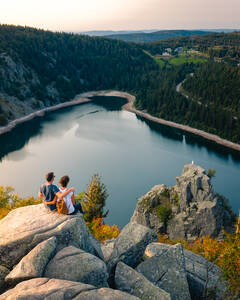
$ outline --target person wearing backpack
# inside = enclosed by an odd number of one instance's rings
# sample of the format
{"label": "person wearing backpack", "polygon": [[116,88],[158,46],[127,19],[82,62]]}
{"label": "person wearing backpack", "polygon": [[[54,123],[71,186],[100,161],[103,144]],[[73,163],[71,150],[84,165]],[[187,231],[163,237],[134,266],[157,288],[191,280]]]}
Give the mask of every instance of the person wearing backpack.
{"label": "person wearing backpack", "polygon": [[[68,215],[72,215],[77,213],[78,211],[83,214],[83,212],[81,204],[79,203],[76,204],[75,200],[74,191],[72,191],[66,195],[63,194],[72,189],[68,189],[67,186],[70,180],[69,176],[65,175],[60,178],[59,183],[61,186],[58,190],[62,193],[64,202],[65,202],[66,208],[62,204],[58,207],[61,207],[62,213],[66,213],[66,211]],[[56,205],[58,206],[58,204]]]}
{"label": "person wearing backpack", "polygon": [[73,188],[69,189],[63,193],[60,192],[57,186],[53,184],[54,180],[55,177],[54,172],[50,172],[45,175],[46,181],[40,188],[40,192],[38,193],[38,197],[41,198],[43,198],[43,202],[51,211],[56,210],[56,203],[58,198],[62,198],[70,193],[75,191],[75,189]]}

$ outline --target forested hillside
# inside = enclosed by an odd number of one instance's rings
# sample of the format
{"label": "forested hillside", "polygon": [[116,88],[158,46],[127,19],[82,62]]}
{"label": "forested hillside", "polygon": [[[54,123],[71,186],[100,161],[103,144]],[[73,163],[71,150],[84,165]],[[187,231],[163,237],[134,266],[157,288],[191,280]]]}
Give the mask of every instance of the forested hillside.
{"label": "forested hillside", "polygon": [[[147,109],[150,112],[162,118],[189,125],[196,128],[202,129],[238,143],[240,142],[240,114],[239,110],[240,104],[240,32],[236,32],[225,34],[221,33],[202,36],[200,37],[188,37],[171,39],[149,44],[145,44],[141,46],[161,67],[163,79],[161,82],[165,87],[169,84],[168,89],[158,86],[158,90],[154,88],[154,92],[147,90],[146,102],[139,97],[137,103],[138,107]],[[182,85],[183,95],[188,96],[188,98],[181,95],[176,95],[175,89],[183,76],[179,76],[183,69],[187,79]],[[171,91],[171,95],[166,96],[167,91]],[[166,50],[168,55],[164,56]],[[192,73],[193,76],[188,76]]]}
{"label": "forested hillside", "polygon": [[184,90],[188,91],[192,98],[200,102],[204,105],[215,105],[222,109],[225,109],[235,114],[240,117],[240,77],[240,68],[233,67],[226,64],[210,62],[206,64],[203,64],[198,68],[194,74],[194,76],[190,76],[183,84]]}
{"label": "forested hillside", "polygon": [[[62,33],[55,33],[31,28],[0,25],[0,101],[2,102],[8,95],[16,98],[23,102],[28,102],[36,108],[53,104],[57,102],[67,101],[79,93],[84,91],[114,88],[122,90],[133,90],[137,88],[139,81],[139,76],[146,74],[151,70],[158,70],[158,67],[152,59],[135,46],[119,41],[101,38]],[[11,119],[11,111],[8,111],[6,118]],[[10,102],[16,101],[11,97]],[[36,101],[32,101],[33,97]]]}
{"label": "forested hillside", "polygon": [[[62,33],[56,33],[24,27],[0,25],[0,126],[13,119],[43,107],[70,100],[77,94],[85,91],[109,89],[116,89],[129,92],[135,95],[137,99],[135,105],[138,109],[145,110],[155,116],[181,123],[216,134],[240,144],[240,122],[239,109],[240,105],[239,72],[238,62],[240,55],[240,33],[220,34],[199,37],[170,39],[160,42],[141,45],[98,37],[93,37]],[[183,88],[191,97],[187,99],[184,94],[176,91],[177,85],[182,82],[187,78],[183,85]],[[187,75],[194,73],[193,77]],[[224,49],[223,53],[218,49]]]}
{"label": "forested hillside", "polygon": [[156,32],[148,33],[141,32],[137,33],[118,34],[114,34],[108,35],[105,37],[122,40],[128,42],[133,42],[137,43],[150,42],[157,41],[169,38],[189,36],[198,35],[202,35],[210,33],[211,32],[206,31],[196,30],[161,30]]}

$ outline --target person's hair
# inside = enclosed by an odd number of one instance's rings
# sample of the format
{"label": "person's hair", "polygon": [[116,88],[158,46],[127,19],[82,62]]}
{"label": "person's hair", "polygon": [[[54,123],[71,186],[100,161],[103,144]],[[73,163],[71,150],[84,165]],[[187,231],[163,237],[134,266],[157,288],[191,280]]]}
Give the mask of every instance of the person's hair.
{"label": "person's hair", "polygon": [[54,177],[54,172],[50,172],[46,174],[45,177],[48,182],[50,182],[55,176]]}
{"label": "person's hair", "polygon": [[66,176],[62,176],[59,181],[59,183],[60,183],[62,187],[66,187],[68,184],[70,179],[69,176],[65,175]]}

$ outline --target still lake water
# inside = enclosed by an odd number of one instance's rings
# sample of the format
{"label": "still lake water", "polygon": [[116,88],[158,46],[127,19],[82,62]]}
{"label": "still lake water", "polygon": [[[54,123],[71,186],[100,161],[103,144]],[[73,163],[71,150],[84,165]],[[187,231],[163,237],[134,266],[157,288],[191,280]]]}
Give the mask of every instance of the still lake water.
{"label": "still lake water", "polygon": [[108,190],[109,195],[106,208],[110,211],[105,221],[109,224],[116,224],[122,227],[130,220],[136,205],[137,199],[157,184],[175,185],[175,177],[180,175],[184,165],[193,162],[207,169],[211,168],[216,169],[216,176],[212,181],[215,191],[227,197],[236,214],[239,207],[240,181],[240,155],[201,139],[175,129],[149,122],[137,117],[132,113],[119,110],[125,100],[118,98],[98,97],[95,102],[68,108],[55,112],[21,125],[11,132],[0,137],[0,185],[12,185],[20,196],[37,195],[40,186],[44,181],[44,174],[52,170],[56,173],[56,184],[62,175],[68,174],[71,180],[70,185],[75,187],[78,193],[85,189],[93,173],[99,173]]}

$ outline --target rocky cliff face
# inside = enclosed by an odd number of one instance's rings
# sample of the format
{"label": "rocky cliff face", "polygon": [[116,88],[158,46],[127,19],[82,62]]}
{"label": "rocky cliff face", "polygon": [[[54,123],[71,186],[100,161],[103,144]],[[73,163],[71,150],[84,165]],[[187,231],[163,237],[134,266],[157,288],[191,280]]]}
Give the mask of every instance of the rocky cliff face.
{"label": "rocky cliff face", "polygon": [[[51,300],[55,299],[62,300],[71,299],[132,300],[137,299],[174,300],[202,299],[201,295],[206,288],[216,288],[216,294],[221,296],[225,290],[225,284],[220,280],[221,272],[215,265],[216,272],[211,272],[211,280],[205,277],[205,260],[197,255],[183,251],[181,244],[173,246],[158,243],[154,243],[157,239],[157,234],[152,230],[135,222],[131,222],[125,226],[117,238],[101,245],[90,233],[84,222],[81,214],[71,216],[61,215],[56,212],[50,212],[41,204],[16,209],[0,221],[0,289],[2,293],[0,300],[13,299],[26,299],[30,300],[39,299]],[[218,281],[218,286],[213,284]]]}
{"label": "rocky cliff face", "polygon": [[199,166],[193,164],[189,164],[184,166],[181,176],[176,178],[177,185],[170,187],[163,185],[158,185],[153,187],[151,191],[138,200],[137,206],[132,217],[132,221],[147,226],[157,232],[163,233],[167,233],[171,239],[177,239],[181,238],[191,240],[201,236],[208,235],[212,237],[221,237],[223,230],[230,232],[234,230],[232,223],[233,219],[233,215],[227,203],[227,199],[220,195],[214,192],[211,182],[211,178],[207,174],[205,170]]}
{"label": "rocky cliff face", "polygon": [[0,56],[0,106],[2,113],[8,121],[27,115],[37,110],[45,107],[51,105],[51,102],[54,98],[54,104],[59,104],[59,94],[53,81],[50,85],[43,86],[36,72],[31,68],[23,63],[19,58],[10,56],[9,54],[1,53]]}

